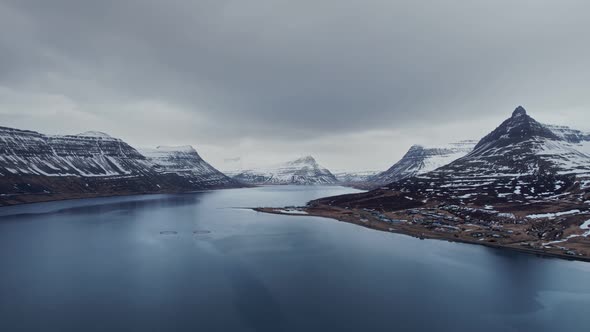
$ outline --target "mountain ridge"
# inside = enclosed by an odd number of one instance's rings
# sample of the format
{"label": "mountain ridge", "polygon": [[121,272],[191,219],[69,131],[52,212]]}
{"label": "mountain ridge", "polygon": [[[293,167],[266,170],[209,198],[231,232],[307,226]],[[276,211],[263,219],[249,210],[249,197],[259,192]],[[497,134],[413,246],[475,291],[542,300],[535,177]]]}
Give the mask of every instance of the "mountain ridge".
{"label": "mountain ridge", "polygon": [[[590,177],[590,156],[576,149],[578,145],[570,143],[579,139],[556,134],[550,128],[541,124],[528,115],[523,107],[519,106],[514,111],[511,117],[504,121],[496,128],[479,140],[471,152],[449,163],[431,171],[394,181],[367,194],[357,194],[367,204],[373,195],[376,200],[384,191],[403,192],[402,201],[409,197],[416,202],[439,200],[456,204],[489,204],[503,202],[523,202],[536,199],[545,199],[563,194],[576,186],[576,179]],[[356,196],[352,195],[348,198],[353,201]],[[380,197],[379,204],[386,204]]]}
{"label": "mountain ridge", "polygon": [[137,150],[122,140],[100,132],[88,132],[76,135],[45,135],[35,131],[4,127],[0,127],[0,206],[39,201],[74,198],[152,193],[167,193],[186,192],[196,190],[245,186],[220,173],[207,164],[195,153],[207,171],[198,177],[196,173],[189,179],[181,173],[163,172],[151,161]]}
{"label": "mountain ridge", "polygon": [[205,187],[225,187],[240,186],[239,182],[227,176],[212,166],[204,160],[192,146],[188,145],[182,146],[159,146],[153,149],[145,148],[138,149],[142,154],[147,157],[149,161],[153,163],[155,170],[161,174],[175,174],[180,176],[190,183],[194,184],[198,184]]}
{"label": "mountain ridge", "polygon": [[316,160],[311,156],[305,156],[289,161],[264,168],[258,168],[250,170],[243,170],[233,177],[234,179],[244,183],[256,185],[264,185],[275,184],[318,185],[337,184],[339,182],[333,174],[327,169],[318,164]]}
{"label": "mountain ridge", "polygon": [[428,172],[443,166],[469,153],[477,143],[471,140],[465,140],[454,143],[450,143],[442,146],[424,147],[426,146],[416,144],[411,146],[404,156],[387,170],[368,178],[366,181],[374,187],[383,185]]}
{"label": "mountain ridge", "polygon": [[[310,202],[299,210],[310,216],[326,217],[384,231],[407,234],[421,239],[429,238],[478,244],[558,257],[590,261],[590,234],[587,230],[589,221],[590,207],[590,156],[576,149],[587,146],[584,135],[569,135],[572,129],[555,129],[541,124],[528,116],[524,108],[520,107],[513,112],[512,116],[480,140],[472,152],[446,165],[429,172],[399,180],[367,192],[321,198]],[[282,214],[279,209],[261,209],[261,211]]]}

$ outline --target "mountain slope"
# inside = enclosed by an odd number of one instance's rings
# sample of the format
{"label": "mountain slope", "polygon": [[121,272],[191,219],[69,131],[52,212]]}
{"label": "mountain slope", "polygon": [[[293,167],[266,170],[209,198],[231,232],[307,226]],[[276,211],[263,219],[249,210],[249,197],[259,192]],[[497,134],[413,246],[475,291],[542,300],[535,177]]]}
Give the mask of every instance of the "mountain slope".
{"label": "mountain slope", "polygon": [[153,164],[156,171],[161,174],[173,174],[178,175],[184,179],[187,183],[194,184],[200,188],[209,187],[232,187],[239,186],[239,183],[219,171],[202,159],[195,149],[191,146],[170,147],[160,146],[154,149],[140,149],[141,153]]}
{"label": "mountain slope", "polygon": [[260,168],[253,170],[242,171],[233,178],[244,183],[259,185],[282,184],[311,185],[318,185],[335,184],[339,182],[334,175],[327,169],[319,165],[313,157],[309,156],[267,168]]}
{"label": "mountain slope", "polygon": [[563,140],[571,144],[576,150],[590,156],[590,133],[570,128],[566,126],[544,125],[548,128],[557,136]]}
{"label": "mountain slope", "polygon": [[440,173],[446,173],[454,177],[524,176],[529,175],[556,174],[581,174],[590,172],[590,156],[578,150],[576,144],[572,143],[563,135],[556,134],[548,127],[531,118],[520,105],[513,113],[511,117],[505,121],[497,128],[482,139],[468,155],[440,169]]}
{"label": "mountain slope", "polygon": [[547,198],[562,194],[575,184],[576,176],[584,176],[590,173],[590,156],[576,149],[576,145],[530,117],[520,105],[508,119],[478,142],[472,152],[457,160],[434,171],[412,179],[404,183],[392,184],[392,188],[400,189],[406,187],[424,196],[433,198],[442,197],[465,203],[504,202],[524,201]]}
{"label": "mountain slope", "polygon": [[[587,144],[584,133],[543,125],[531,118],[522,107],[518,107],[508,119],[477,143],[474,149],[466,155],[446,165],[429,172],[400,180],[367,192],[328,197],[312,201],[297,210],[305,215],[330,218],[388,232],[397,232],[421,238],[442,239],[505,248],[532,253],[590,261],[590,233],[588,229],[590,210],[590,156],[579,149]],[[258,211],[283,214],[285,210],[269,208]]]}
{"label": "mountain slope", "polygon": [[566,126],[561,126],[546,124],[543,125],[553,132],[557,136],[561,139],[570,143],[577,144],[581,144],[584,142],[590,142],[590,133],[583,132]]}
{"label": "mountain slope", "polygon": [[121,140],[109,136],[86,133],[78,135],[56,136],[47,136],[31,131],[0,127],[0,175],[33,175],[56,176],[79,176],[90,177],[123,176],[146,174],[152,173],[151,164],[136,150]]}
{"label": "mountain slope", "polygon": [[340,171],[334,171],[333,173],[337,180],[345,184],[365,183],[372,177],[374,177],[381,172],[375,171],[348,171],[342,170]]}
{"label": "mountain slope", "polygon": [[528,115],[523,107],[517,107],[511,117],[479,141],[470,153],[448,164],[429,172],[393,182],[380,189],[357,195],[349,195],[341,203],[374,208],[378,207],[401,208],[409,205],[418,206],[434,201],[446,204],[473,204],[477,205],[524,202],[537,200],[552,199],[568,193],[575,193],[583,201],[590,182],[586,180],[590,174],[590,156],[579,149],[585,145],[584,135],[570,135],[562,128],[556,133],[554,127],[542,125]]}
{"label": "mountain slope", "polygon": [[474,141],[460,141],[462,142],[452,143],[446,146],[434,147],[425,147],[418,145],[412,146],[406,154],[400,160],[387,170],[367,179],[368,182],[378,186],[397,181],[434,170],[464,156],[470,152],[477,143]]}
{"label": "mountain slope", "polygon": [[[236,182],[211,171],[188,178],[172,172],[162,172],[160,168],[124,141],[99,132],[88,132],[76,135],[50,136],[31,131],[0,127],[0,205],[62,199],[147,193],[170,193],[192,191],[198,189],[222,188],[240,186]],[[201,169],[206,168],[201,162]]]}

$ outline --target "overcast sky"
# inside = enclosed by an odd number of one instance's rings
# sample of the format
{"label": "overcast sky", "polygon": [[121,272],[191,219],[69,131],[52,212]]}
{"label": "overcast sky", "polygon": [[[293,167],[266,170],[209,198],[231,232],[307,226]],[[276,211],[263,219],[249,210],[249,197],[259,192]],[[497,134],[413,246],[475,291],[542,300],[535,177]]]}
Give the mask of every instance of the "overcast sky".
{"label": "overcast sky", "polygon": [[0,0],[0,125],[40,131],[49,134],[69,134],[96,129],[121,138],[135,146],[194,145],[209,162],[222,169],[234,167],[226,159],[241,157],[245,166],[277,162],[309,154],[330,169],[387,169],[414,143],[429,145],[463,139],[478,139],[496,127],[517,106],[522,104],[535,119],[590,130],[590,18],[590,0],[473,1],[315,0],[99,0]]}

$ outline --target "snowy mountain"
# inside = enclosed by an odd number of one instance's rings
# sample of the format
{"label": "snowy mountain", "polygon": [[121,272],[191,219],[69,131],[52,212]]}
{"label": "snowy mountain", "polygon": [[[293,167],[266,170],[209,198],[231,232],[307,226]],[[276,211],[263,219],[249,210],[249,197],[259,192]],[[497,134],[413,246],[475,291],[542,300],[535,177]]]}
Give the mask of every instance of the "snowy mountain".
{"label": "snowy mountain", "polygon": [[339,182],[347,184],[362,183],[369,181],[367,180],[381,172],[377,171],[346,171],[343,170],[339,171],[332,172]]}
{"label": "snowy mountain", "polygon": [[207,167],[198,154],[192,156],[195,163],[192,177],[186,176],[187,172],[162,171],[162,167],[146,157],[122,140],[100,132],[87,132],[77,135],[51,136],[32,131],[0,127],[0,205],[47,200],[144,193],[173,192],[181,192],[218,187],[239,186],[236,182],[232,181]]}
{"label": "snowy mountain", "polygon": [[554,127],[544,125],[531,118],[522,107],[518,107],[509,118],[493,131],[482,139],[478,143],[469,154],[431,172],[390,184],[391,189],[416,193],[420,195],[433,198],[444,197],[465,202],[472,202],[541,199],[561,194],[575,184],[576,178],[590,176],[590,156],[579,149],[584,146],[585,142],[573,139],[562,130],[555,134]]}
{"label": "snowy mountain", "polygon": [[[549,126],[541,124],[529,116],[522,107],[518,107],[508,119],[478,142],[472,151],[448,164],[430,171],[395,181],[378,189],[362,194],[345,195],[337,200],[326,198],[324,202],[338,202],[344,206],[352,206],[379,209],[396,209],[421,206],[427,204],[447,204],[483,206],[490,204],[527,204],[531,202],[552,202],[547,206],[553,206],[556,200],[565,195],[581,202],[588,201],[590,186],[590,156],[582,150],[589,145],[585,134],[568,128]],[[410,150],[406,165],[420,165],[423,153],[418,147]],[[407,166],[399,169],[414,171],[415,167]]]}
{"label": "snowy mountain", "polygon": [[529,116],[520,105],[513,113],[511,117],[505,121],[497,128],[481,140],[469,154],[453,163],[440,169],[441,172],[451,173],[455,177],[510,176],[519,175],[517,176],[544,174],[580,174],[590,172],[590,156],[578,149],[581,143],[573,143],[569,136],[557,134],[549,127],[538,122]]}
{"label": "snowy mountain", "polygon": [[587,155],[590,155],[590,133],[570,128],[566,126],[562,126],[548,125],[544,125],[553,132],[553,133],[564,141],[566,141],[574,146],[575,149]]}
{"label": "snowy mountain", "polygon": [[394,182],[417,175],[426,173],[436,169],[462,157],[472,151],[477,142],[466,140],[444,146],[434,147],[424,147],[420,145],[414,145],[409,150],[400,160],[387,170],[367,179],[368,182],[378,186]]}
{"label": "snowy mountain", "polygon": [[81,133],[76,135],[76,136],[87,137],[91,137],[107,139],[112,139],[112,136],[109,135],[103,132],[97,131],[88,131]]}
{"label": "snowy mountain", "polygon": [[235,186],[239,183],[219,171],[202,159],[195,149],[191,146],[168,147],[164,146],[160,146],[154,149],[141,149],[140,151],[154,166],[155,170],[161,174],[175,174],[180,176],[190,183],[195,184],[201,187],[216,187]]}
{"label": "snowy mountain", "polygon": [[590,142],[590,133],[583,132],[566,126],[561,126],[546,124],[543,125],[550,130],[557,136],[563,140],[569,142],[569,143],[580,144],[584,142]]}
{"label": "snowy mountain", "polygon": [[544,125],[531,118],[522,107],[518,107],[507,120],[479,141],[468,154],[432,171],[396,181],[367,192],[323,198],[309,202],[303,211],[311,215],[328,217],[377,229],[399,232],[422,238],[443,239],[510,248],[560,257],[590,257],[590,245],[588,228],[590,208],[590,156],[583,149],[588,146],[587,134],[569,128]]}
{"label": "snowy mountain", "polygon": [[102,133],[90,132],[77,135],[57,136],[47,136],[36,132],[0,127],[0,176],[11,175],[39,175],[55,177],[63,176],[104,177],[140,175],[153,173],[151,165],[139,152],[121,140],[114,138]]}
{"label": "snowy mountain", "polygon": [[313,157],[307,156],[296,160],[270,167],[244,171],[234,176],[234,179],[244,183],[260,185],[281,184],[314,185],[336,184],[338,181],[334,175],[327,169],[319,165]]}

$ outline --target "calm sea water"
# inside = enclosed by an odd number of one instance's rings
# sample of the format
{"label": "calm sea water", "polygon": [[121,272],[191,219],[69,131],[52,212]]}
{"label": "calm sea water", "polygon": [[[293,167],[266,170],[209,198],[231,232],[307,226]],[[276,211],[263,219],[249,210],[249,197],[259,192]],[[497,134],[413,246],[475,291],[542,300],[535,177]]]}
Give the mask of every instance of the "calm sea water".
{"label": "calm sea water", "polygon": [[218,191],[192,194],[127,197],[46,203],[0,209],[0,331],[368,331],[587,331],[590,327],[590,264],[544,258],[470,245],[419,239],[372,230],[323,218],[267,215],[238,207],[299,205],[315,198],[353,191],[343,187],[298,187],[283,186]]}

